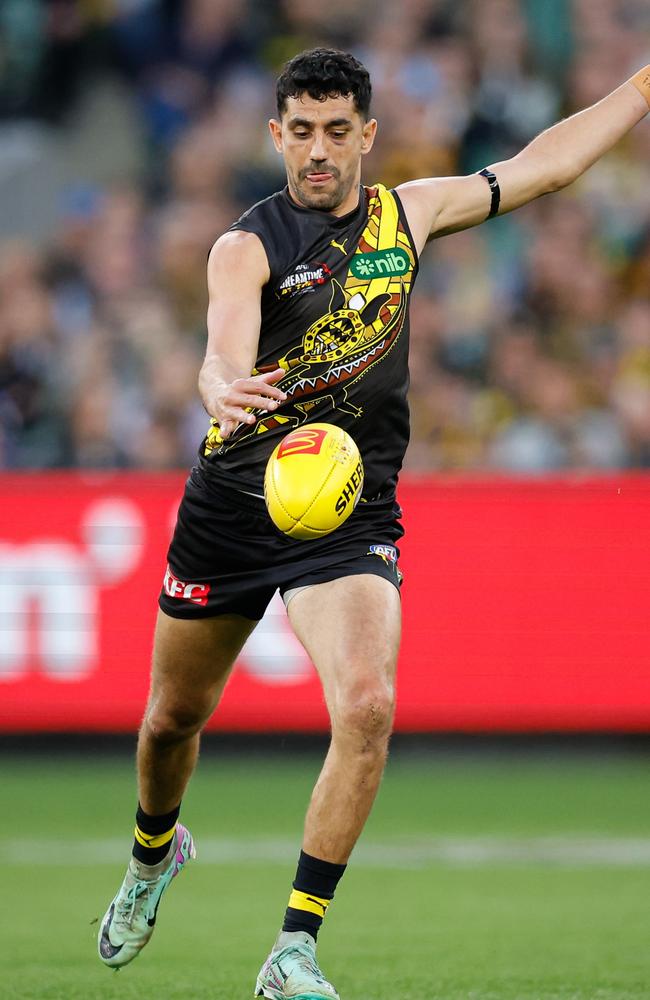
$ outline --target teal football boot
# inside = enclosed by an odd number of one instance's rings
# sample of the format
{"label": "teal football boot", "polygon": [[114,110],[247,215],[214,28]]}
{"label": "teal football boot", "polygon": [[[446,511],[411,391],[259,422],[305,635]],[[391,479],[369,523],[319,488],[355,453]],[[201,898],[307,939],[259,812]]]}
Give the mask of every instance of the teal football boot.
{"label": "teal football boot", "polygon": [[98,949],[101,960],[111,968],[118,969],[133,960],[148,942],[154,930],[158,907],[164,891],[189,860],[196,856],[193,840],[188,830],[179,822],[176,829],[170,850],[165,858],[156,866],[147,866],[131,858],[122,886],[111,903],[101,923],[98,936]]}
{"label": "teal football boot", "polygon": [[325,979],[317,963],[315,951],[316,943],[313,937],[305,932],[280,932],[272,951],[260,972],[255,986],[255,997],[263,997],[269,1000],[341,1000],[334,986]]}

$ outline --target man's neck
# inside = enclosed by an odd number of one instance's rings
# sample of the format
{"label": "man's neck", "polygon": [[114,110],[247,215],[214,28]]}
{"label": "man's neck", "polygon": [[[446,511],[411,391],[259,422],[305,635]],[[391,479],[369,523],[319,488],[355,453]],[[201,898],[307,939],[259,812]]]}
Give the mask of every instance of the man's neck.
{"label": "man's neck", "polygon": [[351,190],[344,200],[337,207],[330,209],[321,209],[315,206],[305,205],[294,193],[289,183],[287,189],[290,198],[298,206],[309,210],[321,212],[325,215],[330,215],[338,218],[346,215],[358,208],[361,196],[360,191],[360,180]]}

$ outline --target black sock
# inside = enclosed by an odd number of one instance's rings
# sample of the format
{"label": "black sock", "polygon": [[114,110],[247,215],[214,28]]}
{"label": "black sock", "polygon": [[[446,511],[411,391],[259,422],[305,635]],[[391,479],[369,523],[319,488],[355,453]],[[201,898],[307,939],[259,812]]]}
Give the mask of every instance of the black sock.
{"label": "black sock", "polygon": [[133,852],[133,856],[142,863],[149,865],[154,865],[163,860],[170,848],[180,811],[180,805],[167,814],[152,816],[146,813],[138,802]]}
{"label": "black sock", "polygon": [[338,883],[346,868],[346,864],[336,864],[315,858],[301,851],[298,864],[296,876],[283,923],[282,931],[304,931],[316,938],[329,904],[333,898]]}

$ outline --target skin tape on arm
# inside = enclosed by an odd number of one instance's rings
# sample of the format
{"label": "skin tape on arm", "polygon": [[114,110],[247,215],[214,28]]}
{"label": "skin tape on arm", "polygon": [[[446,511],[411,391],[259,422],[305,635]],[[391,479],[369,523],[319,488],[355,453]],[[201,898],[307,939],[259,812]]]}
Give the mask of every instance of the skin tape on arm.
{"label": "skin tape on arm", "polygon": [[628,81],[633,84],[646,101],[650,110],[650,64],[639,71]]}

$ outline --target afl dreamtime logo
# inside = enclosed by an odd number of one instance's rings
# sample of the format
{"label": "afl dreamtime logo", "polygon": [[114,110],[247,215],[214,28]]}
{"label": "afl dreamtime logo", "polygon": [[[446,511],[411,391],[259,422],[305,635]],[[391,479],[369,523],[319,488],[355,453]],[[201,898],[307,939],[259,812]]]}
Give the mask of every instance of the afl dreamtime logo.
{"label": "afl dreamtime logo", "polygon": [[292,273],[286,276],[280,285],[276,293],[279,298],[290,297],[306,291],[312,290],[317,286],[323,285],[331,276],[331,271],[326,264],[319,262],[309,264],[299,264]]}
{"label": "afl dreamtime logo", "polygon": [[397,247],[389,249],[359,254],[355,254],[351,259],[350,270],[354,277],[362,279],[387,277],[404,275],[409,271],[410,265],[409,257],[405,251]]}

